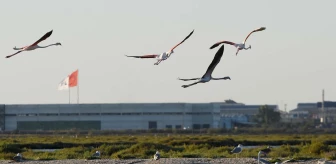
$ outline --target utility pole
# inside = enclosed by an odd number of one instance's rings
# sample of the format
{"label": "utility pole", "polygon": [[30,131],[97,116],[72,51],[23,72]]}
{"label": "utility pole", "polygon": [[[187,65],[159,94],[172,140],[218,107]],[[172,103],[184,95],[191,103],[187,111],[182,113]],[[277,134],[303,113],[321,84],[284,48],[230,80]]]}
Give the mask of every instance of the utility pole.
{"label": "utility pole", "polygon": [[286,113],[287,113],[287,107],[286,109],[287,105],[288,104],[284,104],[284,108]]}
{"label": "utility pole", "polygon": [[322,91],[322,122],[325,123],[326,123],[325,113],[324,102],[324,88]]}
{"label": "utility pole", "polygon": [[287,112],[287,104],[284,104],[285,116],[287,118],[289,118],[289,114]]}

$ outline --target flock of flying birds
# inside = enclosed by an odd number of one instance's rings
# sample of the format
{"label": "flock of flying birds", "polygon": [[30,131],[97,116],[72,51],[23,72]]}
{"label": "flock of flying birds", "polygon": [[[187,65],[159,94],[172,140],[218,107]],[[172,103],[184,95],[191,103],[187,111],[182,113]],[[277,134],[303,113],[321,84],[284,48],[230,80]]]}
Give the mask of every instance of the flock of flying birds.
{"label": "flock of flying birds", "polygon": [[[205,74],[200,78],[183,79],[179,78],[177,79],[185,81],[196,80],[198,81],[187,85],[182,85],[183,89],[199,83],[205,83],[210,81],[211,80],[227,80],[227,79],[231,80],[232,79],[228,76],[220,78],[214,78],[212,77],[212,73],[217,65],[220,61],[224,51],[224,44],[228,44],[233,46],[237,48],[236,55],[237,55],[239,51],[244,49],[245,50],[251,49],[251,45],[247,48],[245,44],[250,35],[255,32],[262,31],[266,29],[266,27],[261,27],[259,28],[254,30],[250,32],[242,43],[237,43],[229,41],[223,40],[225,41],[220,41],[211,46],[210,49],[212,49],[222,44],[223,44],[218,50],[215,55]],[[157,62],[153,65],[157,65],[163,61],[168,59],[174,52],[174,49],[178,47],[180,45],[186,40],[193,34],[194,30],[186,37],[186,38],[176,45],[172,47],[169,51],[161,53],[162,54],[154,54],[138,56],[125,56],[129,57],[145,59],[148,58],[156,58]],[[29,51],[34,50],[38,48],[46,48],[50,46],[57,46],[62,44],[58,42],[59,43],[52,44],[45,46],[39,46],[38,44],[42,41],[46,39],[51,36],[53,30],[51,30],[34,43],[30,45],[24,47],[18,48],[14,47],[13,50],[19,50],[15,53],[11,55],[6,56],[6,58],[9,58],[14,56],[24,51]]]}

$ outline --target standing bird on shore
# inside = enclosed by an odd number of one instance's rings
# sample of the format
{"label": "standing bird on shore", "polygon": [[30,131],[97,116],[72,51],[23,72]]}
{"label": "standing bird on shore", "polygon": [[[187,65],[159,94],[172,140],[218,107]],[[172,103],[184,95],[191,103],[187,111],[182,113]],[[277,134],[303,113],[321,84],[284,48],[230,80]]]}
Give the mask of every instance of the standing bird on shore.
{"label": "standing bird on shore", "polygon": [[22,52],[23,51],[29,51],[34,50],[38,48],[46,48],[50,46],[57,45],[55,46],[60,45],[62,44],[58,42],[59,43],[52,44],[45,46],[39,46],[38,44],[42,41],[46,39],[51,36],[51,35],[53,31],[54,30],[52,30],[48,32],[38,40],[34,43],[31,45],[20,48],[15,48],[17,47],[12,48],[15,50],[19,50],[17,52],[11,55],[6,56],[6,58],[9,58],[17,54]]}
{"label": "standing bird on shore", "polygon": [[156,151],[156,154],[154,154],[154,160],[159,160],[160,159],[160,155],[159,151]]}
{"label": "standing bird on shore", "polygon": [[139,56],[132,56],[124,55],[128,57],[139,58],[143,59],[150,58],[156,58],[157,60],[157,62],[153,64],[156,65],[157,65],[162,61],[163,61],[167,59],[174,53],[174,49],[184,42],[186,40],[193,34],[194,30],[185,38],[185,39],[170,49],[169,51],[161,53],[162,54],[154,54]]}
{"label": "standing bird on shore", "polygon": [[186,88],[193,85],[200,83],[205,83],[210,81],[211,80],[227,80],[227,79],[231,80],[229,76],[221,78],[214,78],[212,77],[212,73],[217,65],[220,61],[224,51],[224,45],[222,45],[219,49],[215,55],[214,59],[213,60],[209,66],[206,72],[202,77],[203,78],[195,78],[187,79],[183,79],[177,78],[180,80],[186,81],[193,80],[198,80],[198,81],[188,85],[182,85],[183,88]]}
{"label": "standing bird on shore", "polygon": [[246,45],[245,44],[250,35],[255,32],[262,31],[266,29],[266,27],[263,27],[256,29],[250,32],[242,43],[236,43],[229,41],[221,41],[216,43],[209,48],[212,49],[220,45],[221,44],[226,43],[224,44],[229,44],[235,46],[237,48],[236,55],[237,55],[239,51],[244,49],[245,50],[251,49],[251,45],[248,45],[250,46],[246,48]]}
{"label": "standing bird on shore", "polygon": [[244,146],[240,144],[232,150],[231,153],[236,154],[236,158],[237,158],[237,154],[241,153],[242,151],[242,146]]}
{"label": "standing bird on shore", "polygon": [[21,162],[23,159],[22,155],[20,154],[22,153],[17,153],[17,155],[13,157],[13,160],[16,162]]}
{"label": "standing bird on shore", "polygon": [[271,147],[269,146],[267,146],[267,148],[261,150],[264,154],[266,157],[271,151]]}
{"label": "standing bird on shore", "polygon": [[101,153],[99,152],[101,151],[97,151],[91,156],[95,158],[100,158]]}

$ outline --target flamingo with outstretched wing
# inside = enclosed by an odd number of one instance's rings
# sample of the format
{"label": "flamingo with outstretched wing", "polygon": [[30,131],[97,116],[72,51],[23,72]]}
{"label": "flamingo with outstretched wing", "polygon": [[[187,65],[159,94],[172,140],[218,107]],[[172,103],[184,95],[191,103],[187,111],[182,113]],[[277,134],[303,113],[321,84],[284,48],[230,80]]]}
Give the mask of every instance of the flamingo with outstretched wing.
{"label": "flamingo with outstretched wing", "polygon": [[186,38],[176,45],[169,50],[169,51],[161,53],[162,54],[151,54],[140,56],[132,56],[124,55],[128,57],[139,58],[143,59],[146,58],[156,58],[157,60],[157,62],[153,64],[156,65],[157,65],[162,61],[166,60],[174,53],[174,49],[180,45],[186,40],[193,34],[194,30],[186,37]]}
{"label": "flamingo with outstretched wing", "polygon": [[51,36],[51,35],[53,31],[54,30],[52,30],[48,32],[38,40],[34,43],[31,45],[20,48],[15,48],[17,47],[12,48],[15,50],[19,50],[17,52],[11,55],[6,56],[6,58],[9,58],[22,52],[23,51],[29,51],[34,50],[38,48],[46,48],[50,46],[57,45],[55,46],[60,45],[61,45],[61,43],[49,44],[51,45],[43,46],[39,46],[38,44],[42,41],[46,39]]}
{"label": "flamingo with outstretched wing", "polygon": [[185,81],[194,80],[198,80],[198,81],[191,84],[186,85],[182,85],[183,88],[186,88],[199,83],[205,83],[210,81],[211,80],[227,80],[227,79],[231,80],[232,79],[228,76],[220,78],[214,78],[212,77],[212,73],[217,65],[220,61],[222,56],[223,56],[224,49],[224,45],[222,45],[217,52],[214,57],[214,58],[211,63],[208,67],[207,71],[206,72],[202,77],[203,78],[197,78],[185,79],[177,78],[180,80]]}
{"label": "flamingo with outstretched wing", "polygon": [[243,42],[244,43],[236,43],[229,41],[221,41],[216,43],[209,48],[212,49],[224,43],[224,44],[228,44],[236,47],[237,48],[236,55],[237,55],[239,51],[245,49],[243,50],[251,49],[251,45],[248,45],[250,46],[246,48],[246,45],[245,44],[247,40],[250,36],[252,33],[265,30],[266,28],[267,27],[263,27],[256,29],[250,32],[247,36]]}

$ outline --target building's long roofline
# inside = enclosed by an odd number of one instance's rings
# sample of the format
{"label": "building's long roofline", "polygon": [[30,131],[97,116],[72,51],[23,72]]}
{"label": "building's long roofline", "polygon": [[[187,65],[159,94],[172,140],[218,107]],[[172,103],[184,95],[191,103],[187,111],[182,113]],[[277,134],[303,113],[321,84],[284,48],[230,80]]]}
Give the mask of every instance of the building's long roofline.
{"label": "building's long roofline", "polygon": [[[133,103],[131,102],[127,103],[121,102],[123,103],[78,103],[80,104],[74,103],[71,104],[67,103],[39,103],[41,104],[34,103],[16,104],[0,104],[1,105],[29,105],[27,106],[34,105],[129,105],[150,104],[152,105],[159,104],[157,105],[162,104],[211,104],[228,105],[233,105],[244,106],[246,105],[242,103],[238,103],[236,104],[221,102],[141,102]],[[262,104],[258,105],[252,104],[251,105],[247,105],[245,106],[255,107],[266,105],[271,106],[278,106],[276,105]]]}

